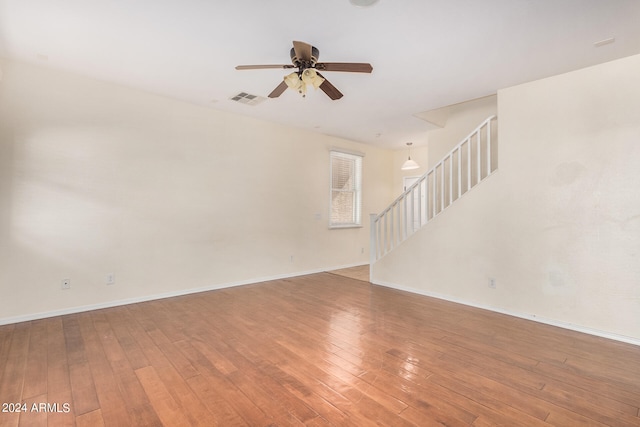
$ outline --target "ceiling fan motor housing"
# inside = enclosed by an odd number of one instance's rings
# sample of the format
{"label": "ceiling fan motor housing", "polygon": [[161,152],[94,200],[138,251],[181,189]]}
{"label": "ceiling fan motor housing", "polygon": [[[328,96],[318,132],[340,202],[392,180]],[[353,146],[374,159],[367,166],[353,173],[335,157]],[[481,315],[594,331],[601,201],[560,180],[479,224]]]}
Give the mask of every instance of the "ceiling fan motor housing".
{"label": "ceiling fan motor housing", "polygon": [[306,68],[314,68],[318,60],[319,56],[319,50],[315,47],[311,45],[311,57],[309,61],[306,61],[302,59],[297,57],[296,53],[294,48],[291,48],[290,53],[290,57],[293,64],[298,67],[302,70]]}

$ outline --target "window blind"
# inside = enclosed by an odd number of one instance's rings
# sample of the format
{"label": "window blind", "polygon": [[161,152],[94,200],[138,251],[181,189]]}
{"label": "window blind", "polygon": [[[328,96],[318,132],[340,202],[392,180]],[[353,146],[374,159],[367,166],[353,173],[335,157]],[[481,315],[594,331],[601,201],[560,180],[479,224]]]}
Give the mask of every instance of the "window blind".
{"label": "window blind", "polygon": [[361,226],[362,157],[363,156],[337,151],[330,151],[331,177],[330,214],[330,227],[352,227]]}

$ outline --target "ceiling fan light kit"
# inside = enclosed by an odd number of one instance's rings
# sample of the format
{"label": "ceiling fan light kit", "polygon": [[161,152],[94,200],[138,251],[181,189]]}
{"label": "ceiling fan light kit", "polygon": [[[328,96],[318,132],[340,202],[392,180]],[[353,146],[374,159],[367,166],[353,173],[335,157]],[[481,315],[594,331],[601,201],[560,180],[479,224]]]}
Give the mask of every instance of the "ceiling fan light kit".
{"label": "ceiling fan light kit", "polygon": [[284,77],[284,81],[286,84],[288,88],[295,90],[304,95],[304,92],[306,92],[306,87],[303,85],[298,73],[294,72]]}
{"label": "ceiling fan light kit", "polygon": [[288,88],[296,91],[305,97],[306,93],[306,86],[311,85],[316,89],[320,89],[333,100],[339,99],[344,95],[324,77],[318,71],[354,72],[365,73],[371,73],[373,69],[370,63],[318,63],[319,50],[315,47],[307,43],[298,41],[293,41],[293,47],[290,52],[291,61],[293,65],[286,64],[278,65],[242,65],[236,66],[236,70],[244,70],[278,68],[286,69],[297,68],[298,70],[284,77],[282,82],[267,96],[270,98],[277,98]]}
{"label": "ceiling fan light kit", "polygon": [[302,72],[301,80],[302,78],[303,83],[311,85],[316,89],[320,87],[325,80],[321,77],[320,77],[315,69],[310,68],[306,69]]}
{"label": "ceiling fan light kit", "polygon": [[307,68],[301,73],[294,72],[284,77],[284,81],[288,88],[292,89],[300,93],[304,98],[306,95],[306,89],[308,84],[317,90],[324,82],[326,80],[319,76],[316,70],[311,68]]}

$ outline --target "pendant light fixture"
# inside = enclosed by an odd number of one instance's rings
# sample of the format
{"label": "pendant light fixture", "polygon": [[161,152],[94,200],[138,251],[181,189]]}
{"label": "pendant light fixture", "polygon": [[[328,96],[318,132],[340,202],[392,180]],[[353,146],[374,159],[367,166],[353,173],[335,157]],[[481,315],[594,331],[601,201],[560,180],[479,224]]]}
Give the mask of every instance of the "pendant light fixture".
{"label": "pendant light fixture", "polygon": [[412,144],[412,142],[407,142],[406,144],[409,148],[409,153],[408,160],[404,162],[401,168],[401,170],[410,170],[417,169],[420,167],[415,161],[411,159],[410,154],[410,148]]}

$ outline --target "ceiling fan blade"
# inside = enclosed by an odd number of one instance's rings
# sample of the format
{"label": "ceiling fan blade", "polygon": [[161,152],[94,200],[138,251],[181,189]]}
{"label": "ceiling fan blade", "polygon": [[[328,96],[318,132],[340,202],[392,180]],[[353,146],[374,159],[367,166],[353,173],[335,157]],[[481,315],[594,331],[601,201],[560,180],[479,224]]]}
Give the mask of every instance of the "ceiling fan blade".
{"label": "ceiling fan blade", "polygon": [[317,75],[324,79],[323,83],[318,87],[333,100],[335,100],[339,99],[343,97],[343,94],[325,78],[319,73]]}
{"label": "ceiling fan blade", "polygon": [[267,96],[270,98],[276,98],[280,96],[283,92],[285,92],[288,87],[285,81],[283,81]]}
{"label": "ceiling fan blade", "polygon": [[286,69],[295,68],[295,66],[290,64],[276,64],[272,65],[240,65],[235,67],[236,70],[242,70],[263,69]]}
{"label": "ceiling fan blade", "polygon": [[323,71],[353,72],[367,73],[371,73],[373,68],[370,63],[350,63],[328,62],[325,62],[316,64],[316,69]]}
{"label": "ceiling fan blade", "polygon": [[312,57],[312,46],[308,43],[297,41],[293,41],[293,45],[295,53],[297,58],[303,61],[311,61]]}

